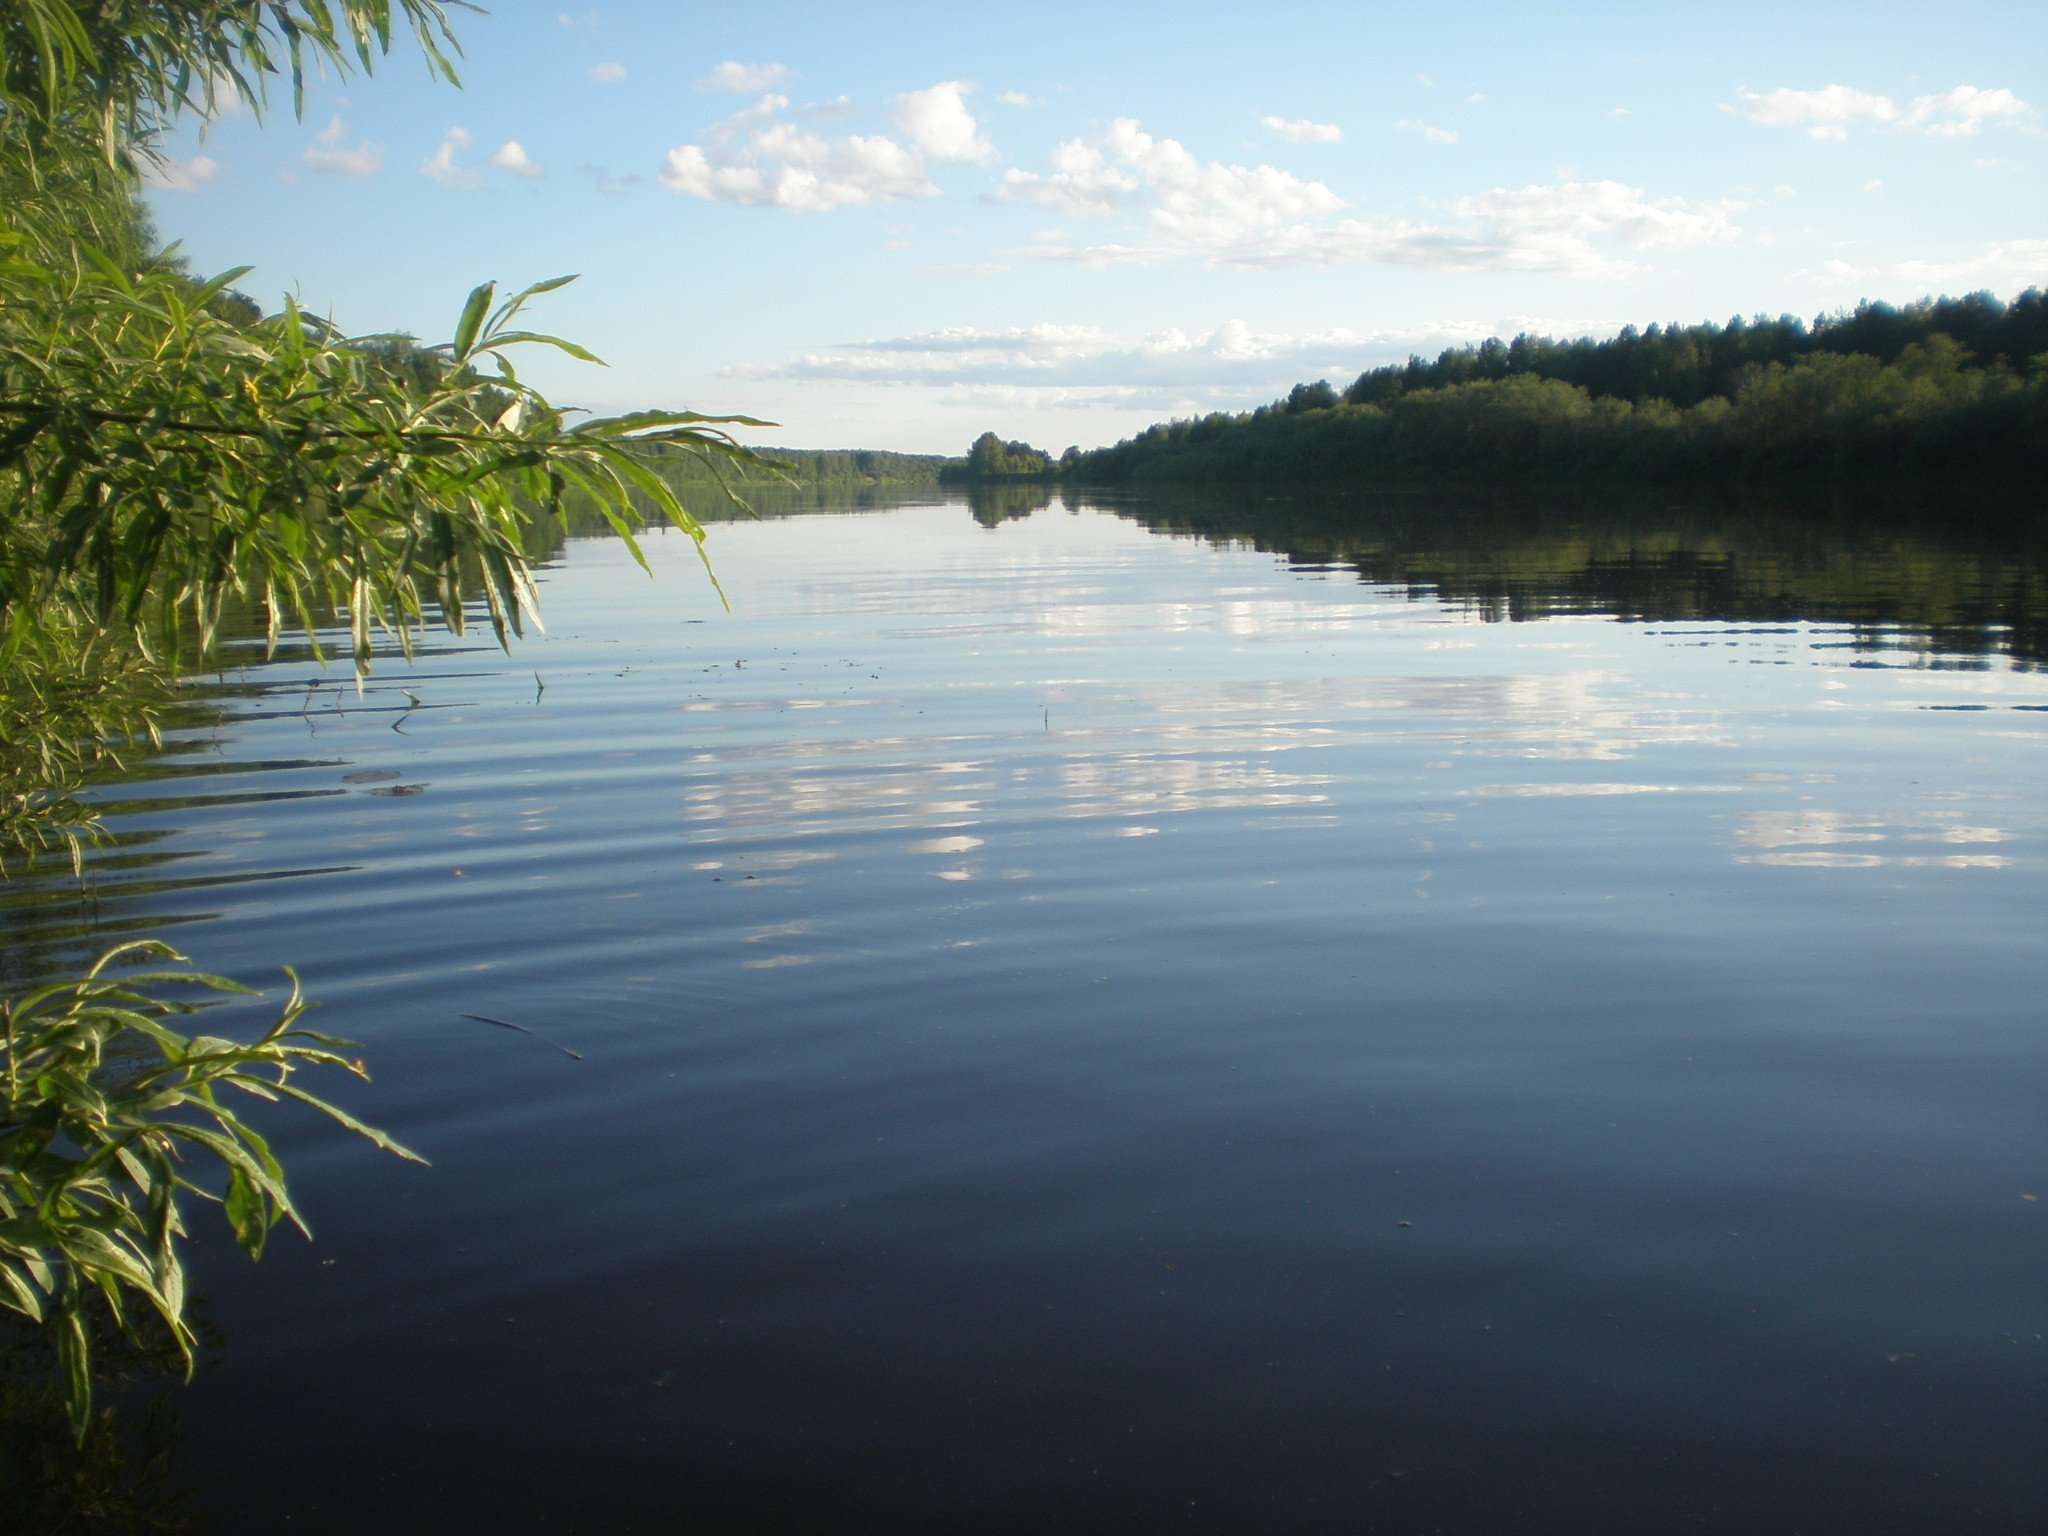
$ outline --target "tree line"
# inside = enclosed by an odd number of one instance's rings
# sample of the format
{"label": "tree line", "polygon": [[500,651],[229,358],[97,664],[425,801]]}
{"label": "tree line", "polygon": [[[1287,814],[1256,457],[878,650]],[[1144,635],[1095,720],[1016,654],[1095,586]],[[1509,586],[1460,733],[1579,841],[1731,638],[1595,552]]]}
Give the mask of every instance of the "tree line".
{"label": "tree line", "polygon": [[1877,476],[1899,473],[2012,476],[2048,470],[2048,295],[2032,287],[2008,303],[1986,292],[1896,306],[1876,302],[1807,323],[1793,316],[1625,330],[1606,341],[1517,336],[1365,371],[1342,392],[1327,380],[1305,382],[1269,406],[1162,423],[1108,448],[1068,455],[1045,473],[1084,484],[1129,485],[1275,480],[1318,484],[1602,476],[1619,478]]}

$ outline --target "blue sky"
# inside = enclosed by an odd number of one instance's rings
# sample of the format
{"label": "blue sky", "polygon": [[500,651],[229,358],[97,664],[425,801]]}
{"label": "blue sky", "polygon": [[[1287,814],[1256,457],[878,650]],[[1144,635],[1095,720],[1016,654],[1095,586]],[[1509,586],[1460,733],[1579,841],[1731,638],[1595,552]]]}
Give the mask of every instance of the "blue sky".
{"label": "blue sky", "polygon": [[1259,404],[1307,377],[1346,382],[1365,367],[1496,333],[1606,334],[1624,324],[1825,311],[1872,299],[2048,284],[2048,50],[2037,5],[1804,5],[1722,7],[1210,4],[813,5],[511,4],[460,19],[463,90],[436,83],[416,57],[394,56],[372,78],[312,83],[297,121],[284,92],[263,122],[239,111],[177,133],[151,195],[161,228],[205,271],[253,264],[243,286],[270,308],[288,290],[347,329],[445,338],[471,285],[583,274],[535,317],[605,356],[608,369],[535,356],[528,371],[555,399],[605,411],[659,405],[763,415],[785,445],[955,452],[989,428],[1052,449],[1109,442],[1162,418]]}

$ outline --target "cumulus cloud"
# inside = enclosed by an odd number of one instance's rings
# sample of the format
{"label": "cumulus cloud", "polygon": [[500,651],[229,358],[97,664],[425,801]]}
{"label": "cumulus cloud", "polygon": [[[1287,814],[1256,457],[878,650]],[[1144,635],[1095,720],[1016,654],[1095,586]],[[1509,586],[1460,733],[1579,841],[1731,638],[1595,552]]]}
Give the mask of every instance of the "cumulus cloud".
{"label": "cumulus cloud", "polygon": [[543,175],[541,168],[533,161],[520,143],[515,140],[508,140],[490,156],[490,165],[527,179],[539,179]]}
{"label": "cumulus cloud", "polygon": [[787,67],[779,63],[749,64],[727,60],[716,66],[709,76],[697,82],[699,89],[750,93],[766,91],[784,79],[788,72]]}
{"label": "cumulus cloud", "polygon": [[1198,160],[1174,140],[1155,140],[1130,119],[1114,121],[1100,145],[1077,139],[1057,148],[1048,174],[1011,170],[1004,178],[1004,195],[1079,216],[1101,218],[1149,206],[1145,228],[1122,230],[1117,238],[1080,244],[1061,232],[1042,233],[1027,254],[1033,258],[1092,267],[1166,263],[1194,257],[1216,265],[1258,267],[1368,263],[1463,271],[1500,270],[1558,273],[1582,277],[1616,277],[1639,270],[1624,252],[1731,243],[1742,235],[1733,217],[1743,204],[1657,196],[1618,181],[1561,180],[1516,189],[1500,188],[1459,199],[1428,221],[1332,217],[1344,204],[1328,187],[1264,165],[1253,169]]}
{"label": "cumulus cloud", "polygon": [[143,159],[142,178],[145,184],[157,189],[185,193],[194,192],[217,176],[219,167],[213,159],[202,154],[183,160],[166,153]]}
{"label": "cumulus cloud", "polygon": [[585,72],[589,79],[600,84],[614,83],[626,77],[627,69],[622,63],[615,61],[606,61],[590,66]]}
{"label": "cumulus cloud", "polygon": [[451,190],[469,190],[478,185],[480,178],[476,172],[460,164],[457,156],[471,144],[471,135],[462,127],[451,127],[433,154],[421,162],[420,174]]}
{"label": "cumulus cloud", "polygon": [[1155,139],[1141,131],[1136,119],[1118,119],[1111,123],[1106,142],[1112,154],[1145,180],[1158,204],[1151,215],[1154,226],[1171,237],[1207,243],[1235,239],[1292,218],[1329,212],[1342,206],[1342,199],[1321,182],[1305,181],[1267,164],[1251,168],[1200,160],[1174,139]]}
{"label": "cumulus cloud", "polygon": [[1298,143],[1336,143],[1342,140],[1342,129],[1335,125],[1317,123],[1307,119],[1291,120],[1269,115],[1260,118],[1261,125],[1281,138]]}
{"label": "cumulus cloud", "polygon": [[977,123],[965,105],[965,97],[975,89],[971,83],[948,81],[898,97],[892,119],[921,153],[933,161],[986,164],[996,157],[994,145],[979,133]]}
{"label": "cumulus cloud", "polygon": [[1887,96],[1836,84],[1805,92],[1784,87],[1761,95],[1743,87],[1737,92],[1741,112],[1752,122],[1767,126],[1799,128],[1818,140],[1846,140],[1850,128],[1861,123],[1885,124],[1934,136],[1974,136],[1986,121],[2028,116],[2033,109],[2007,89],[1960,85],[1947,91],[1916,97],[1903,111]]}
{"label": "cumulus cloud", "polygon": [[1417,119],[1403,119],[1396,123],[1397,130],[1403,133],[1420,136],[1430,143],[1447,145],[1459,142],[1459,134],[1454,130],[1436,126]]}
{"label": "cumulus cloud", "polygon": [[1014,90],[1006,90],[999,95],[998,100],[1006,105],[1017,107],[1030,107],[1038,104],[1028,94]]}
{"label": "cumulus cloud", "polygon": [[681,144],[668,151],[660,179],[673,191],[711,201],[780,208],[792,212],[822,212],[842,206],[889,203],[936,194],[920,154],[885,134],[830,139],[803,129],[781,116],[789,105],[785,97],[770,95],[712,129],[709,145]]}
{"label": "cumulus cloud", "polygon": [[375,174],[382,166],[383,147],[364,141],[352,148],[346,147],[346,130],[342,117],[337,113],[316,137],[316,143],[303,151],[302,162],[308,169],[325,174],[334,174],[359,179]]}
{"label": "cumulus cloud", "polygon": [[2026,116],[2032,109],[2006,89],[1985,90],[1963,84],[1943,93],[1918,97],[1911,104],[1902,120],[1904,125],[1937,136],[1973,136],[1986,120]]}
{"label": "cumulus cloud", "polygon": [[1078,139],[1056,146],[1050,158],[1051,170],[1043,175],[1012,168],[1004,173],[1004,195],[1023,198],[1045,207],[1080,216],[1106,216],[1134,204],[1143,193],[1138,177],[1109,163],[1102,151]]}
{"label": "cumulus cloud", "polygon": [[710,128],[704,142],[679,144],[668,152],[660,178],[672,191],[713,201],[814,213],[851,205],[884,204],[937,195],[927,171],[930,162],[989,164],[997,155],[965,104],[974,87],[967,82],[949,81],[898,97],[892,121],[909,142],[887,134],[827,137],[800,124],[848,117],[855,107],[846,97],[794,108],[786,96],[771,92]]}
{"label": "cumulus cloud", "polygon": [[1783,87],[1762,95],[1741,87],[1737,93],[1741,109],[1750,122],[1766,126],[1802,128],[1809,136],[1824,140],[1846,140],[1849,128],[1860,121],[1892,121],[1898,112],[1890,98],[1834,83],[1821,89],[1802,91]]}
{"label": "cumulus cloud", "polygon": [[1236,240],[1296,218],[1330,212],[1342,206],[1342,200],[1323,183],[1303,180],[1269,165],[1251,167],[1200,160],[1175,139],[1158,139],[1142,131],[1137,119],[1115,119],[1099,145],[1075,139],[1054,150],[1049,175],[1015,171],[1005,176],[1004,193],[1083,216],[1101,216],[1141,202],[1151,203],[1149,219],[1155,239],[1178,245],[1212,246]]}

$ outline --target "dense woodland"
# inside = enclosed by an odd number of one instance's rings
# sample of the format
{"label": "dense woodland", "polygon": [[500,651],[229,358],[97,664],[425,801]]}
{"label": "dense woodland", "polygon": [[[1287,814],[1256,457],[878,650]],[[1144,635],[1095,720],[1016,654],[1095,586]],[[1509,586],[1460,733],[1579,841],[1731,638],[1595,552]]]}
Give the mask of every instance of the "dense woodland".
{"label": "dense woodland", "polygon": [[847,488],[886,487],[928,487],[940,484],[945,467],[960,462],[937,455],[914,455],[875,450],[801,450],[774,446],[760,449],[761,462],[753,465],[735,467],[715,468],[706,461],[677,459],[662,468],[663,477],[678,489],[701,490],[722,479],[749,486],[792,484],[805,487]]}
{"label": "dense woodland", "polygon": [[1062,460],[1060,477],[1093,484],[1182,484],[1238,481],[1412,483],[1445,479],[1874,476],[1908,473],[2019,476],[2048,471],[2048,295],[2034,287],[2007,303],[1985,292],[1898,307],[1876,302],[1808,324],[1794,317],[1625,330],[1605,342],[1518,336],[1367,371],[1341,393],[1327,381],[1299,384],[1286,398],[1248,413],[1220,413],[1156,426],[1119,444]]}
{"label": "dense woodland", "polygon": [[[973,485],[1020,481],[1040,481],[1054,478],[1059,469],[1050,455],[1024,442],[1002,440],[993,432],[986,432],[976,439],[965,458],[947,461],[940,483]],[[1070,466],[1078,457],[1077,450],[1070,449],[1062,463]]]}

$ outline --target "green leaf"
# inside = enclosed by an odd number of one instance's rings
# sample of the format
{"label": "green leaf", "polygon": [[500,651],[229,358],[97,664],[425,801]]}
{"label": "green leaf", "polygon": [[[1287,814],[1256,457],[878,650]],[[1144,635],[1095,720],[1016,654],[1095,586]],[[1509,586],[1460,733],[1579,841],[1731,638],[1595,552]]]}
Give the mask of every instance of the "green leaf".
{"label": "green leaf", "polygon": [[385,1133],[358,1120],[332,1104],[288,1084],[279,1084],[279,1091],[286,1096],[307,1104],[343,1126],[368,1140],[381,1149],[405,1160],[429,1167],[427,1159],[400,1144]]}
{"label": "green leaf", "polygon": [[477,286],[469,296],[457,325],[451,347],[453,356],[457,362],[467,361],[473,350],[496,287],[495,282],[487,282]]}
{"label": "green leaf", "polygon": [[272,1222],[270,1207],[241,1165],[231,1171],[224,1203],[225,1212],[240,1246],[253,1259],[261,1257]]}
{"label": "green leaf", "polygon": [[75,1294],[66,1298],[58,1319],[57,1342],[66,1412],[76,1442],[82,1445],[89,1429],[92,1401],[92,1385],[90,1371],[90,1345]]}
{"label": "green leaf", "polygon": [[42,1297],[11,1261],[0,1260],[0,1287],[4,1287],[6,1295],[0,1297],[1,1302],[37,1323],[43,1322],[45,1311]]}

